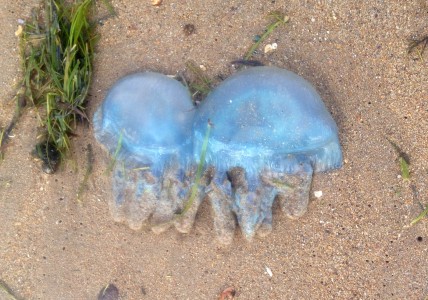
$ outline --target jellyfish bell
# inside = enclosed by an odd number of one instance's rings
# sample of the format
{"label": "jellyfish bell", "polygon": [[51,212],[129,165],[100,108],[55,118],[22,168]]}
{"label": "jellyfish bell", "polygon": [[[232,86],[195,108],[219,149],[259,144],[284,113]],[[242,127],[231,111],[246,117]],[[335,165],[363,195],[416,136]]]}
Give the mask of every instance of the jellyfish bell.
{"label": "jellyfish bell", "polygon": [[212,123],[212,127],[205,156],[205,164],[215,169],[215,174],[206,189],[214,210],[216,229],[225,241],[230,241],[234,229],[234,214],[237,218],[239,226],[247,239],[251,239],[257,230],[262,235],[270,233],[272,220],[272,204],[276,196],[280,197],[282,210],[290,217],[294,218],[303,215],[307,208],[312,177],[312,172],[323,172],[342,167],[342,156],[336,124],[315,89],[303,78],[289,71],[273,67],[255,67],[238,73],[221,83],[207,98],[198,109],[193,126],[195,162],[199,160],[208,120]]}
{"label": "jellyfish bell", "polygon": [[108,151],[113,156],[119,146],[118,158],[137,163],[150,165],[153,170],[159,171],[168,161],[167,156],[176,156],[181,152],[185,152],[179,157],[186,160],[190,157],[191,149],[191,121],[194,111],[190,96],[187,90],[181,83],[162,74],[151,72],[145,72],[128,75],[120,80],[111,88],[102,104],[95,114],[94,121],[95,137]]}

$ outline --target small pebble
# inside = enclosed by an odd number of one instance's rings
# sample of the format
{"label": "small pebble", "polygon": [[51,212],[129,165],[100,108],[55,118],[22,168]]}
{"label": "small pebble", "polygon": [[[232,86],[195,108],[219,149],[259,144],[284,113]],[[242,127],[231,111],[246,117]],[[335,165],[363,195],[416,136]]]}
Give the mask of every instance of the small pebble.
{"label": "small pebble", "polygon": [[268,53],[277,49],[277,43],[273,43],[271,44],[267,44],[264,49],[264,53]]}
{"label": "small pebble", "polygon": [[18,25],[18,27],[16,31],[15,32],[15,36],[19,37],[21,35],[23,31],[23,27],[22,25]]}
{"label": "small pebble", "polygon": [[273,275],[273,274],[270,268],[266,266],[265,265],[266,272],[271,278]]}
{"label": "small pebble", "polygon": [[162,4],[162,0],[152,0],[152,5],[155,6],[160,6]]}
{"label": "small pebble", "polygon": [[98,295],[98,300],[118,300],[119,298],[119,291],[115,285],[111,284],[110,284],[107,286],[102,288]]}
{"label": "small pebble", "polygon": [[321,198],[323,194],[323,192],[321,191],[314,191],[314,196],[317,198]]}
{"label": "small pebble", "polygon": [[218,299],[219,300],[233,300],[235,296],[236,292],[236,291],[233,287],[229,287],[224,290],[223,290]]}

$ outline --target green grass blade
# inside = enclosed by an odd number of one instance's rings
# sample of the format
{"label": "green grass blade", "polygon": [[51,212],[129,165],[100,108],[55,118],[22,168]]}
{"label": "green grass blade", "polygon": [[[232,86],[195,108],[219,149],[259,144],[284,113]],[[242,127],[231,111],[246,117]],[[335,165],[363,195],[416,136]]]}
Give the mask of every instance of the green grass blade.
{"label": "green grass blade", "polygon": [[411,221],[410,226],[412,226],[419,222],[420,221],[426,216],[428,215],[428,204],[425,209],[414,219]]}
{"label": "green grass blade", "polygon": [[400,156],[399,159],[400,168],[401,172],[401,177],[402,175],[403,180],[410,180],[409,164],[408,163],[404,158]]}
{"label": "green grass blade", "polygon": [[70,34],[69,37],[68,46],[73,46],[78,44],[78,40],[84,40],[85,38],[81,31],[85,31],[89,28],[89,24],[87,20],[87,16],[89,11],[90,4],[92,3],[92,0],[85,0],[78,6],[75,12],[72,17],[71,22]]}
{"label": "green grass blade", "polygon": [[275,29],[281,25],[285,24],[289,21],[289,17],[285,16],[281,13],[277,12],[274,12],[268,15],[271,17],[273,17],[273,21],[267,27],[265,31],[261,36],[259,40],[254,43],[247,52],[244,57],[244,60],[249,60],[253,55],[255,51],[259,46],[259,45],[267,39]]}
{"label": "green grass blade", "polygon": [[194,183],[192,186],[191,191],[189,198],[184,207],[182,212],[181,212],[180,216],[183,216],[192,206],[196,198],[202,176],[204,166],[205,162],[206,153],[208,148],[209,137],[210,135],[212,125],[208,121],[207,127],[202,146],[200,158],[198,165]]}
{"label": "green grass blade", "polygon": [[107,169],[107,173],[111,173],[116,164],[117,160],[118,157],[121,149],[122,149],[123,133],[122,131],[119,136],[119,137],[115,151],[112,157],[108,167]]}
{"label": "green grass blade", "polygon": [[103,3],[106,7],[108,11],[111,16],[116,16],[117,14],[113,6],[109,0],[102,0]]}
{"label": "green grass blade", "polygon": [[400,168],[402,178],[406,181],[410,180],[410,173],[409,168],[410,162],[409,155],[405,152],[394,142],[388,138],[386,136],[387,141],[389,142],[396,152],[398,156],[398,160]]}

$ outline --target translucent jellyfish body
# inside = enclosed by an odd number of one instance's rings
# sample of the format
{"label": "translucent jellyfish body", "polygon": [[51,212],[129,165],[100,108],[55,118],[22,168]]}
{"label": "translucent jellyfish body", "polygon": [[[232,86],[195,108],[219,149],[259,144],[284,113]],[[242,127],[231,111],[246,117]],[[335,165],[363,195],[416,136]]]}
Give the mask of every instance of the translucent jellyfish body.
{"label": "translucent jellyfish body", "polygon": [[[290,218],[301,217],[307,209],[313,172],[322,172],[341,167],[342,156],[338,138],[337,126],[314,88],[305,80],[299,76],[286,70],[272,67],[255,67],[236,74],[226,80],[211,93],[198,109],[194,123],[194,155],[197,162],[204,153],[207,178],[205,193],[210,199],[214,212],[214,226],[220,238],[227,243],[233,236],[235,228],[235,216],[245,237],[250,240],[256,232],[264,236],[272,230],[272,204],[276,197],[280,200],[281,208]],[[209,143],[205,151],[201,151],[204,141]],[[212,125],[207,138],[207,121]]]}
{"label": "translucent jellyfish body", "polygon": [[[154,231],[161,231],[170,225],[174,215],[182,209],[186,201],[189,188],[189,177],[191,172],[192,150],[191,142],[194,108],[188,91],[181,83],[162,74],[147,72],[127,76],[117,82],[108,93],[104,101],[94,116],[94,125],[95,137],[111,155],[111,160],[113,179],[113,198],[110,204],[110,210],[115,220],[119,222],[127,222],[132,229],[139,229],[148,218],[155,224]],[[177,227],[183,231],[187,231],[191,224],[183,227],[177,223]]]}

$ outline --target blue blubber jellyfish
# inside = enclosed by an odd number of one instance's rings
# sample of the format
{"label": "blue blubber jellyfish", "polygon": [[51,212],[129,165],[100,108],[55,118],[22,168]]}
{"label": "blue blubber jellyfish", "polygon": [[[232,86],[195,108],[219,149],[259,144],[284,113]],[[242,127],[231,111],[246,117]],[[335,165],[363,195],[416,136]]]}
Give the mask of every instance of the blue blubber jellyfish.
{"label": "blue blubber jellyfish", "polygon": [[[249,240],[257,233],[263,236],[268,234],[272,227],[272,206],[274,199],[278,197],[282,210],[292,219],[302,216],[307,209],[313,172],[322,172],[342,167],[342,156],[336,125],[317,92],[306,80],[289,71],[273,67],[255,67],[236,74],[226,80],[211,93],[198,109],[194,123],[194,148],[195,162],[205,155],[205,186],[204,191],[210,200],[214,213],[214,225],[218,235],[223,242],[229,243],[233,237],[236,219],[245,237]],[[208,147],[202,152],[204,142],[208,141]]]}
{"label": "blue blubber jellyfish", "polygon": [[120,80],[111,88],[102,104],[94,115],[94,129],[96,138],[110,154],[113,178],[113,198],[110,202],[110,210],[116,222],[127,222],[130,228],[138,230],[146,220],[150,219],[154,232],[161,232],[174,223],[179,230],[187,232],[192,224],[193,218],[176,220],[175,216],[179,214],[186,202],[191,183],[189,179],[192,175],[192,121],[194,113],[194,108],[188,91],[181,83],[164,75],[150,72],[129,75]]}

